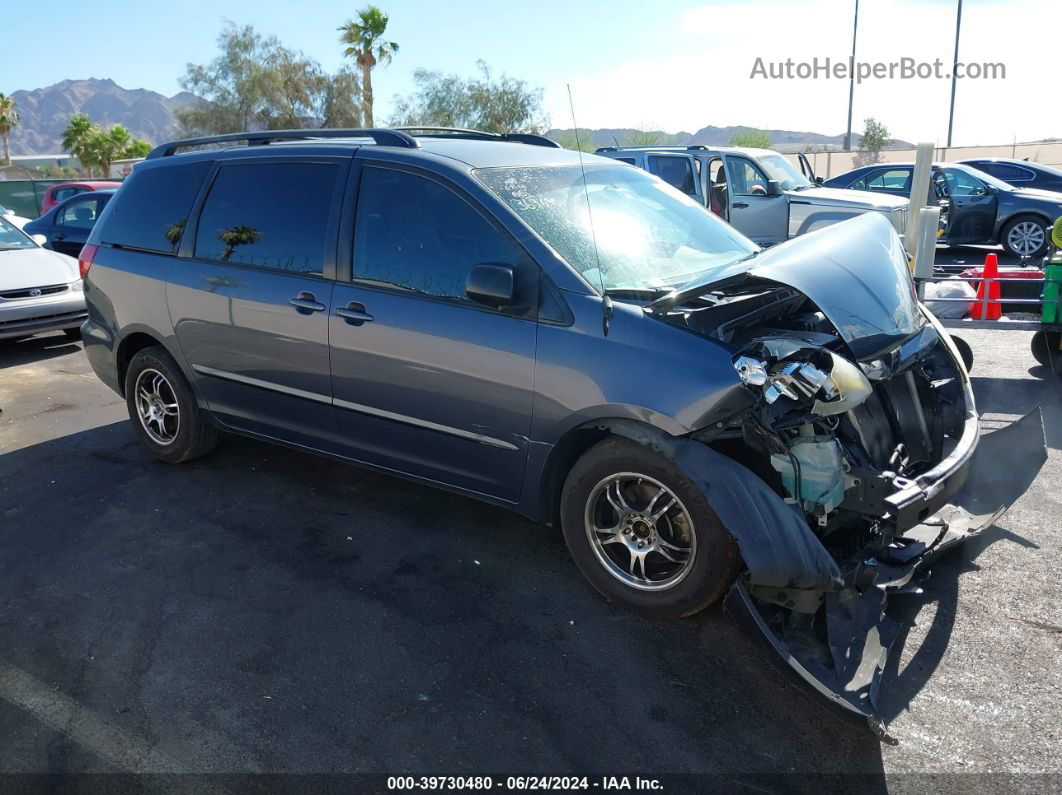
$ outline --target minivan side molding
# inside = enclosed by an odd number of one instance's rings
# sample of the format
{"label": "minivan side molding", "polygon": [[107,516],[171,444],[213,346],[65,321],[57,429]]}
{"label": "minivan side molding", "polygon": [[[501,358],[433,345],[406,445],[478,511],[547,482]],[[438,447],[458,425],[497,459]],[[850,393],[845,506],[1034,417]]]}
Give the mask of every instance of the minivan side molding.
{"label": "minivan side molding", "polygon": [[206,366],[194,364],[193,369],[198,373],[277,392],[321,403],[328,404],[332,402],[329,396],[281,385],[271,382],[221,370]]}
{"label": "minivan side molding", "polygon": [[193,365],[193,369],[201,374],[224,379],[305,399],[320,403],[329,404],[344,409],[435,431],[506,450],[517,451],[518,447],[508,442],[492,437],[437,423],[344,400],[334,399],[329,396],[281,385],[275,383],[201,365]]}

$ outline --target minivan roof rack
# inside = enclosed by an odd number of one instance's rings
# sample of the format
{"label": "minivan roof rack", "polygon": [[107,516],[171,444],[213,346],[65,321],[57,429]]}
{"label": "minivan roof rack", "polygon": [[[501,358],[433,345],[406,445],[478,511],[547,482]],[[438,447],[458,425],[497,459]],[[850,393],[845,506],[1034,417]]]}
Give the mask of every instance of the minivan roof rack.
{"label": "minivan roof rack", "polygon": [[203,145],[244,141],[250,146],[267,145],[274,141],[291,140],[308,140],[334,138],[372,138],[377,145],[407,148],[418,148],[419,144],[415,138],[400,130],[383,128],[345,129],[333,128],[322,128],[318,129],[276,130],[231,133],[172,141],[158,146],[148,154],[146,159],[150,159],[171,156],[179,150]]}
{"label": "minivan roof rack", "polygon": [[494,140],[514,142],[554,148],[561,148],[559,144],[544,136],[528,133],[494,133],[471,129],[436,126],[424,126],[415,125],[391,128],[396,131],[413,134],[422,132],[428,136],[451,137],[478,140]]}

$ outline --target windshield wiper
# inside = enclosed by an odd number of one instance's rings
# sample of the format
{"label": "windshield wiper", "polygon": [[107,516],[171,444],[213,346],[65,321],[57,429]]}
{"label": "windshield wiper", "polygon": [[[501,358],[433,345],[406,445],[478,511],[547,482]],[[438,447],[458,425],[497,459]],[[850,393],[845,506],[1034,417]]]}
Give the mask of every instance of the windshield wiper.
{"label": "windshield wiper", "polygon": [[615,287],[605,289],[605,294],[614,297],[652,300],[668,294],[674,289],[673,287],[643,288],[629,288]]}

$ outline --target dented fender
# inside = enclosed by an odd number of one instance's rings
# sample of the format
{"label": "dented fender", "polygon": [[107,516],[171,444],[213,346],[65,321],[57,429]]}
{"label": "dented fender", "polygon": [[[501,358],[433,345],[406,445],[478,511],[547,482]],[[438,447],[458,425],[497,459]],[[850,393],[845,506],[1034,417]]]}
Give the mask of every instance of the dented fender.
{"label": "dented fender", "polygon": [[649,447],[671,459],[704,493],[710,506],[737,542],[751,583],[768,587],[831,590],[842,586],[841,573],[836,563],[811,530],[796,506],[788,504],[755,474],[742,465],[701,443],[687,438],[676,438],[634,422],[619,420],[607,424],[609,430]]}

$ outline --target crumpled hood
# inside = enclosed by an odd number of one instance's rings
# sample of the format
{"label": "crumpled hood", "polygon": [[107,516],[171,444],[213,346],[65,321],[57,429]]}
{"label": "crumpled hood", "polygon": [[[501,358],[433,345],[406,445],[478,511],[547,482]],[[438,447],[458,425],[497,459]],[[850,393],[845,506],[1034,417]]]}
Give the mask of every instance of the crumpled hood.
{"label": "crumpled hood", "polygon": [[695,280],[649,305],[651,311],[663,311],[709,291],[715,283],[746,275],[792,287],[810,298],[837,329],[857,359],[869,359],[893,348],[922,329],[926,322],[921,313],[901,240],[888,220],[880,214],[868,213],[805,235],[758,253],[752,258]]}
{"label": "crumpled hood", "polygon": [[0,251],[0,291],[14,290],[71,283],[80,278],[77,260],[69,256],[41,248]]}
{"label": "crumpled hood", "polygon": [[877,194],[847,189],[824,187],[819,186],[791,192],[792,200],[803,201],[818,205],[854,207],[884,211],[888,212],[895,208],[907,206],[910,202],[905,198],[884,194]]}

